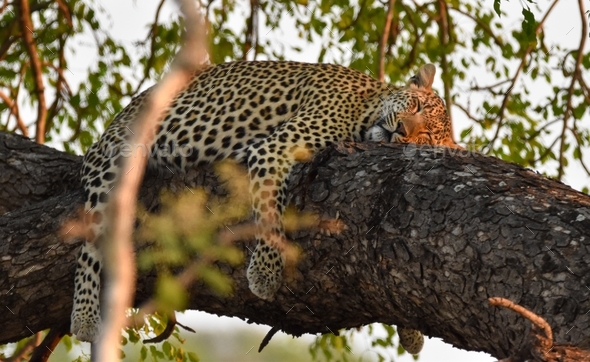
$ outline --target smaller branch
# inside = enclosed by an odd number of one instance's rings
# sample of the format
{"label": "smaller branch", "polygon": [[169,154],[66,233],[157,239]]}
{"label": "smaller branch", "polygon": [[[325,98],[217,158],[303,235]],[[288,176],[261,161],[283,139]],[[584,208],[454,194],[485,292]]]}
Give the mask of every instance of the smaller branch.
{"label": "smaller branch", "polygon": [[574,129],[570,130],[574,136],[576,140],[576,148],[579,153],[580,153],[580,160],[579,158],[580,163],[587,174],[588,175],[590,175],[590,170],[586,165],[583,159],[583,149],[581,145],[581,138],[575,128],[575,123],[574,125]]}
{"label": "smaller branch", "polygon": [[0,61],[2,61],[6,55],[7,55],[10,48],[19,38],[18,36],[12,36],[12,33],[18,21],[14,20],[12,21],[11,21],[9,25],[3,25],[5,30],[8,35],[6,40],[4,41],[0,47]]}
{"label": "smaller branch", "polygon": [[168,315],[167,323],[163,332],[155,337],[150,339],[144,339],[143,342],[144,344],[157,343],[161,342],[167,339],[171,336],[174,331],[175,326],[181,327],[190,332],[195,333],[197,332],[193,329],[178,322],[174,312],[173,312]]}
{"label": "smaller branch", "polygon": [[[217,236],[216,240],[219,245],[231,245],[239,241],[247,240],[254,237],[256,230],[255,224],[247,223],[232,226],[232,230],[221,230]],[[209,265],[218,260],[209,258],[205,259],[202,257],[201,259],[194,261],[184,268],[180,273],[175,276],[175,282],[187,289],[196,279],[196,271],[201,265],[205,264]],[[137,326],[143,323],[147,315],[157,312],[156,301],[152,298],[145,302],[141,305],[138,312],[127,319],[126,326]],[[191,328],[176,322],[176,324],[191,332],[196,332]]]}
{"label": "smaller branch", "polygon": [[59,67],[54,66],[51,62],[48,62],[48,66],[49,66],[55,70],[57,74],[57,78],[55,86],[55,93],[54,100],[49,108],[48,112],[47,121],[47,129],[50,130],[53,124],[53,119],[57,114],[61,108],[62,93],[62,89],[66,88],[65,89],[70,97],[72,94],[69,84],[65,78],[63,72],[66,66],[65,55],[64,53],[65,45],[67,39],[61,38],[59,40]]}
{"label": "smaller branch", "polygon": [[541,127],[540,127],[534,132],[525,139],[523,139],[527,142],[531,141],[533,139],[539,135],[542,131],[547,129],[547,127],[559,121],[560,119],[561,118],[557,118],[553,120],[546,123]]}
{"label": "smaller branch", "polygon": [[539,157],[533,160],[533,163],[539,162],[543,160],[544,158],[548,156],[548,155],[556,144],[559,139],[559,137],[556,137],[550,145],[551,146],[547,147],[543,154],[539,155]]}
{"label": "smaller branch", "polygon": [[476,85],[476,86],[470,88],[471,91],[488,91],[493,89],[506,83],[510,82],[511,81],[507,79],[488,86],[483,86],[481,87]]}
{"label": "smaller branch", "polygon": [[1,91],[0,92],[0,98],[6,103],[9,110],[11,114],[15,117],[17,124],[17,126],[23,135],[23,136],[28,138],[28,130],[24,122],[20,116],[19,113],[18,109],[18,105],[17,103],[12,101],[6,94]]}
{"label": "smaller branch", "polygon": [[520,351],[519,356],[512,356],[502,361],[511,362],[524,360],[545,361],[558,361],[569,362],[586,361],[590,360],[590,352],[571,345],[558,344],[554,344],[552,329],[545,319],[521,306],[514,303],[507,299],[498,297],[488,298],[490,305],[504,307],[509,309],[519,314],[533,323],[538,328],[544,332],[545,336],[535,333],[533,334],[537,341],[531,345],[529,351]]}
{"label": "smaller branch", "polygon": [[566,108],[564,114],[563,125],[560,139],[559,160],[558,174],[557,179],[561,180],[564,174],[564,158],[566,139],[566,132],[568,128],[567,124],[569,119],[572,114],[572,101],[575,83],[580,76],[581,72],[580,68],[584,54],[584,48],[586,40],[586,35],[588,32],[588,26],[585,19],[585,14],[583,2],[582,0],[578,0],[579,12],[582,23],[582,33],[575,65],[572,75],[572,79],[568,90]]}
{"label": "smaller branch", "polygon": [[177,321],[176,320],[176,325],[183,328],[183,329],[192,333],[196,333],[197,332],[193,329],[180,323]]}
{"label": "smaller branch", "polygon": [[157,343],[161,342],[168,339],[172,334],[174,331],[175,327],[177,324],[176,318],[174,312],[171,312],[168,316],[168,318],[165,329],[164,328],[163,332],[153,338],[148,339],[144,339],[143,342],[144,344]]}
{"label": "smaller branch", "polygon": [[408,7],[401,1],[400,4],[404,9],[407,14],[408,14],[407,19],[414,28],[414,32],[409,32],[410,34],[415,33],[414,41],[410,49],[411,49],[406,62],[402,66],[403,69],[408,69],[412,67],[416,59],[417,49],[419,49],[419,44],[422,37],[423,33],[420,33],[420,28],[409,14],[411,13]]}
{"label": "smaller branch", "polygon": [[247,60],[247,56],[250,51],[254,48],[256,54],[257,43],[256,42],[258,38],[258,21],[259,7],[258,0],[249,0],[250,8],[250,15],[247,20],[247,27],[246,31],[243,51],[242,60]]}
{"label": "smaller branch", "polygon": [[146,40],[150,39],[150,55],[146,63],[144,70],[143,78],[141,80],[138,84],[133,93],[135,94],[138,93],[144,83],[149,77],[149,72],[152,67],[155,60],[156,46],[156,38],[158,31],[158,27],[159,17],[164,4],[166,0],[160,0],[156,11],[155,18]]}
{"label": "smaller branch", "polygon": [[340,30],[342,30],[349,29],[355,26],[358,22],[362,14],[366,7],[367,1],[368,0],[362,0],[359,5],[359,9],[357,14],[355,18],[353,20],[346,28]]}
{"label": "smaller branch", "polygon": [[274,335],[281,329],[277,328],[279,327],[273,326],[263,339],[259,347],[258,352],[260,353],[268,344]]}
{"label": "smaller branch", "polygon": [[[104,236],[103,255],[104,255],[107,286],[104,310],[108,311],[105,319],[104,330],[97,345],[98,360],[113,361],[119,360],[121,331],[127,322],[126,311],[132,304],[132,296],[135,289],[135,266],[131,236],[133,232],[136,212],[136,204],[138,189],[144,174],[147,157],[137,155],[126,160],[120,170],[120,177],[116,183],[113,199],[107,207],[106,232]],[[171,70],[154,90],[142,110],[139,117],[133,126],[134,130],[130,145],[139,145],[151,146],[155,135],[153,130],[157,127],[161,117],[169,106],[176,94],[186,85],[194,71],[207,60],[206,31],[202,14],[196,3],[190,0],[179,0],[181,9],[185,19],[186,32],[184,45],[172,63]]]}
{"label": "smaller branch", "polygon": [[37,332],[34,337],[29,340],[19,351],[16,351],[14,355],[6,360],[5,362],[18,362],[24,359],[26,359],[29,352],[39,345],[40,341],[41,343],[42,332]]}
{"label": "smaller branch", "polygon": [[482,120],[475,118],[476,117],[472,115],[469,110],[464,107],[461,104],[455,103],[452,105],[455,106],[464,112],[465,115],[470,119],[479,124],[483,123],[482,122]]}
{"label": "smaller branch", "polygon": [[451,84],[449,84],[450,77],[449,77],[449,63],[446,55],[448,51],[450,27],[449,22],[447,5],[445,0],[438,0],[438,8],[440,16],[438,20],[437,20],[440,31],[440,43],[444,49],[441,53],[441,79],[443,80],[444,92],[444,97],[450,122],[450,133],[452,139],[454,136],[452,124],[453,124],[452,119],[451,106],[452,108]]}
{"label": "smaller branch", "polygon": [[503,47],[504,45],[500,38],[497,37],[491,29],[490,24],[486,23],[480,19],[475,17],[467,12],[462,10],[457,7],[457,8],[450,6],[448,8],[457,12],[473,20],[477,25],[477,27],[485,31],[494,41],[499,47]]}
{"label": "smaller branch", "polygon": [[69,8],[66,3],[62,0],[56,0],[56,1],[61,12],[64,16],[66,20],[66,21],[70,27],[73,27],[73,25],[71,13]]}
{"label": "smaller branch", "polygon": [[[29,62],[27,61],[22,64],[19,74],[19,78],[17,83],[15,87],[11,89],[11,96],[10,94],[11,99],[13,99],[18,100],[19,94],[21,88],[22,82],[23,84],[25,74],[29,66]],[[17,103],[16,112],[17,114],[20,118],[20,110]],[[27,129],[27,133],[28,135],[28,127],[23,121],[24,128],[26,128]],[[17,123],[17,127],[19,127],[18,125]]]}
{"label": "smaller branch", "polygon": [[381,36],[379,40],[378,49],[379,57],[377,74],[378,72],[378,80],[382,82],[384,81],[385,54],[385,50],[387,46],[393,15],[394,6],[396,0],[389,0],[389,3],[387,11],[386,16],[384,27]]}
{"label": "smaller branch", "polygon": [[516,304],[509,300],[504,298],[498,297],[493,297],[488,299],[490,305],[494,306],[498,306],[502,307],[507,308],[519,314],[525,318],[529,320],[544,332],[545,336],[549,341],[553,342],[553,337],[552,330],[548,323],[541,317],[521,306]]}
{"label": "smaller branch", "polygon": [[[497,118],[498,120],[498,124],[494,135],[487,146],[488,151],[492,149],[494,144],[498,137],[504,121],[504,114],[509,98],[528,57],[533,49],[532,43],[526,49],[522,57],[521,62],[510,82],[510,86],[506,92],[499,110]],[[555,0],[551,5],[540,22],[536,25],[535,34],[538,34],[541,30],[544,23],[555,6],[559,0]]]}
{"label": "smaller branch", "polygon": [[40,60],[33,37],[33,33],[34,29],[30,15],[31,12],[28,0],[21,0],[18,7],[19,11],[19,18],[21,26],[21,31],[28,54],[30,58],[32,71],[35,84],[35,89],[38,102],[37,109],[36,132],[35,139],[37,143],[43,144],[45,139],[45,130],[47,111],[44,90],[44,83],[42,77],[42,69]]}
{"label": "smaller branch", "polygon": [[48,361],[53,352],[55,348],[63,337],[64,336],[69,333],[69,323],[65,323],[60,326],[51,329],[44,339],[34,350],[29,362],[44,362]]}

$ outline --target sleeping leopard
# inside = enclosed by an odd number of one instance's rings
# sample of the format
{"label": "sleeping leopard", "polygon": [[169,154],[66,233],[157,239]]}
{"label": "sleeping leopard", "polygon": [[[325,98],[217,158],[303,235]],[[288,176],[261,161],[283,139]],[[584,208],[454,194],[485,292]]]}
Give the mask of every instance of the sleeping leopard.
{"label": "sleeping leopard", "polygon": [[[367,141],[429,144],[458,148],[451,135],[451,125],[444,101],[431,90],[436,68],[431,64],[425,65],[401,88],[395,88],[354,70],[338,65],[275,61],[239,61],[209,66],[197,72],[175,99],[155,132],[155,147],[167,147],[168,152],[150,152],[149,167],[166,167],[184,171],[203,163],[210,163],[229,158],[247,164],[250,179],[249,188],[256,227],[257,245],[247,270],[250,291],[259,297],[270,301],[281,285],[285,259],[283,252],[286,239],[283,227],[283,213],[286,206],[286,182],[294,164],[305,160],[301,152],[311,154],[340,141]],[[121,151],[130,137],[130,125],[136,118],[151,90],[147,90],[133,99],[129,105],[117,115],[98,142],[91,146],[84,158],[81,172],[85,201],[86,223],[93,237],[85,242],[79,255],[75,279],[74,303],[71,318],[71,331],[80,341],[95,341],[100,331],[100,312],[99,303],[101,255],[94,243],[102,236],[104,215],[109,192],[115,184],[123,155]],[[404,348],[411,353],[418,353],[422,349],[423,337],[420,331],[399,328],[400,338]],[[186,152],[169,152],[181,148]]]}

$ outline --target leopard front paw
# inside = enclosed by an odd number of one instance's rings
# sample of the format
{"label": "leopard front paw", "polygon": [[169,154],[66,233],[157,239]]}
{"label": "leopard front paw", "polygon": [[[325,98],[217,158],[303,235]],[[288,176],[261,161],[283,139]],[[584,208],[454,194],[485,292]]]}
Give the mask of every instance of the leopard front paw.
{"label": "leopard front paw", "polygon": [[253,256],[247,271],[247,278],[249,282],[249,287],[253,294],[262,299],[272,301],[275,295],[282,283],[282,272],[283,268],[282,263],[282,259],[279,259],[279,266],[274,263],[269,263],[264,260],[265,259],[257,260]]}

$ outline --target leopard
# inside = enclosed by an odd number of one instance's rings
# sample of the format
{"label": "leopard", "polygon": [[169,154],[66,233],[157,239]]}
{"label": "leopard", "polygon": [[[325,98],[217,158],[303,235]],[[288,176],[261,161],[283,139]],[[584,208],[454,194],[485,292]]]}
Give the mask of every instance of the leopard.
{"label": "leopard", "polygon": [[[414,143],[456,148],[460,147],[453,140],[450,119],[444,102],[432,89],[436,69],[433,64],[426,64],[402,87],[395,87],[361,72],[340,65],[283,61],[238,61],[206,66],[195,73],[163,114],[161,122],[153,131],[154,143],[150,148],[148,167],[184,171],[230,158],[247,166],[252,211],[256,227],[256,245],[246,272],[250,291],[258,297],[271,302],[283,282],[286,238],[283,223],[283,214],[287,205],[286,185],[293,165],[308,160],[310,155],[340,141]],[[71,332],[81,341],[95,341],[100,333],[100,275],[104,259],[98,246],[105,229],[104,221],[109,194],[120,176],[119,171],[126,155],[124,149],[130,142],[133,123],[152,92],[152,87],[136,96],[113,120],[97,142],[90,147],[83,158],[81,176],[84,192],[84,220],[89,231],[79,253],[74,281],[75,291],[71,319]],[[423,335],[418,330],[399,328],[399,334],[406,350],[417,354],[422,349]]]}

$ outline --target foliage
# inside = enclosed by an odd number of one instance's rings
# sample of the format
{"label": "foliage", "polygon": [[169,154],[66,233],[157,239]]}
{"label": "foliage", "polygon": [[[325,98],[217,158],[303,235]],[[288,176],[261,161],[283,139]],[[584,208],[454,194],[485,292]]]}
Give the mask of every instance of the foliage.
{"label": "foliage", "polygon": [[[590,176],[590,171],[584,161],[590,142],[589,114],[590,90],[583,76],[590,68],[590,53],[585,50],[590,14],[582,8],[577,11],[583,27],[569,31],[580,34],[579,46],[572,49],[550,40],[544,22],[554,10],[555,0],[547,5],[529,0],[523,3],[520,26],[513,28],[506,20],[505,1],[489,0],[486,8],[476,1],[456,0],[396,1],[356,0],[262,0],[246,3],[235,0],[200,0],[210,24],[210,55],[212,63],[241,59],[285,59],[288,54],[302,53],[313,45],[318,46],[315,58],[308,56],[305,60],[343,64],[375,76],[382,64],[386,80],[400,84],[420,65],[429,62],[439,65],[444,85],[439,92],[453,112],[455,119],[466,119],[472,124],[460,132],[461,141],[473,149],[528,167],[546,169],[549,175],[562,179],[566,173],[566,166],[576,165]],[[36,136],[39,142],[47,141],[70,152],[84,152],[129,99],[157,79],[178,49],[181,37],[182,22],[177,15],[160,19],[166,0],[161,0],[144,39],[136,42],[133,47],[126,46],[105,28],[104,18],[108,15],[99,2],[91,0],[45,1],[30,1],[31,30],[23,25],[19,2],[3,2],[0,12],[0,129],[29,135],[43,121],[30,114],[45,114],[44,133]],[[163,276],[158,285],[158,305],[183,309],[182,285],[173,276],[194,254],[199,256],[188,273],[222,294],[231,291],[231,284],[212,262],[238,263],[241,257],[231,245],[217,246],[211,243],[218,227],[245,214],[247,201],[229,205],[224,200],[210,200],[204,190],[191,190],[175,204],[169,196],[160,215],[145,215],[143,235],[150,235],[150,248],[140,256],[139,265],[144,268],[156,267]],[[359,360],[348,352],[353,332],[343,330],[341,336],[329,334],[319,337],[309,350],[316,360]],[[176,359],[193,360],[197,357],[182,352],[182,348],[169,343],[160,347],[143,347],[141,357]],[[89,34],[94,43],[82,49],[96,53],[96,61],[86,69],[75,67],[76,45]],[[143,328],[128,330],[124,341],[134,344],[140,331],[156,333],[163,328],[163,320],[154,315],[149,317]],[[373,339],[374,346],[393,346],[394,328],[383,325],[388,337]],[[284,37],[285,22],[293,23],[299,39],[295,43]],[[389,4],[394,5],[388,34],[383,34]],[[41,77],[35,77],[34,58],[40,62]],[[25,31],[33,34],[33,43],[26,43]],[[24,340],[15,346],[19,351],[28,342]],[[198,224],[178,220],[206,220]],[[67,337],[62,342],[71,347],[73,342]]]}
{"label": "foliage", "polygon": [[[0,130],[19,130],[28,136],[30,125],[24,120],[12,123],[8,120],[23,118],[27,107],[38,108],[40,92],[53,99],[46,106],[47,117],[44,137],[39,140],[53,141],[67,151],[85,151],[98,137],[105,127],[101,121],[110,121],[113,117],[144,84],[146,80],[155,78],[177,51],[181,33],[180,21],[174,18],[163,24],[151,24],[147,39],[139,42],[133,52],[139,56],[132,65],[130,51],[114,38],[97,19],[105,16],[103,7],[93,1],[73,0],[65,4],[60,1],[34,2],[30,4],[34,27],[30,30],[20,25],[18,15],[21,9],[14,3],[10,3],[2,13],[0,19],[0,39],[2,43],[0,50],[0,89],[4,102],[0,103],[0,112],[9,116],[0,123]],[[22,36],[25,31],[32,31],[38,58],[42,65],[42,80],[46,89],[43,93],[37,85],[31,69],[30,57],[26,50],[27,45]],[[97,61],[87,69],[74,69],[76,53],[80,48],[97,53]],[[95,44],[88,46],[80,43],[89,32]],[[80,74],[75,74],[72,69],[77,73],[86,73],[79,84],[71,85],[70,79],[80,78]],[[6,99],[18,101],[9,104]]]}
{"label": "foliage", "polygon": [[[222,199],[211,198],[203,189],[188,189],[179,195],[164,195],[162,211],[158,214],[147,214],[142,218],[139,237],[150,245],[139,255],[138,264],[140,269],[148,270],[157,269],[159,277],[157,285],[157,309],[168,313],[184,309],[187,297],[185,289],[191,280],[200,279],[212,290],[221,295],[226,295],[232,292],[232,282],[226,274],[222,273],[214,263],[221,262],[234,266],[243,263],[243,257],[241,251],[232,245],[236,240],[236,233],[245,238],[254,231],[250,226],[233,232],[227,225],[234,224],[249,214],[248,178],[242,168],[230,162],[224,162],[216,166],[220,179],[224,181],[229,193],[227,197]],[[177,278],[173,276],[179,267],[185,267],[186,278]]]}

